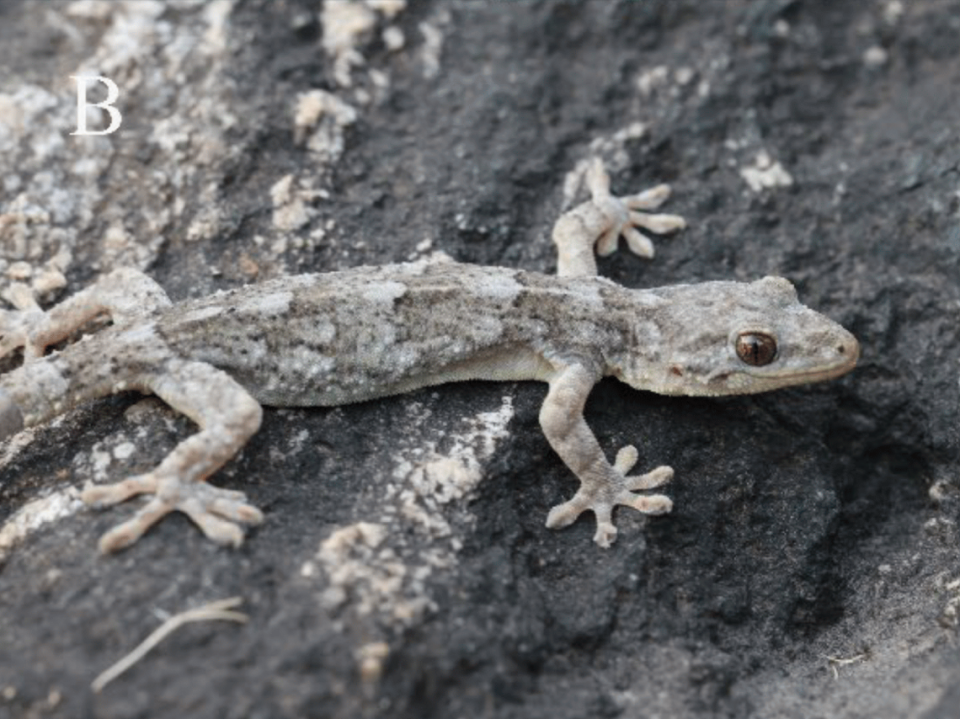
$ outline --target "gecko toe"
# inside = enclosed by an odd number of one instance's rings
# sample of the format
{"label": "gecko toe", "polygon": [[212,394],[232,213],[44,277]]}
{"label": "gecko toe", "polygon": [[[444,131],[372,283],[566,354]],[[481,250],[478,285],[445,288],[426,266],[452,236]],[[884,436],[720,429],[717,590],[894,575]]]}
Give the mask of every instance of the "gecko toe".
{"label": "gecko toe", "polygon": [[642,210],[646,211],[656,209],[666,201],[670,196],[672,192],[672,188],[667,184],[660,184],[653,187],[645,189],[638,193],[621,198],[625,205],[632,210]]}
{"label": "gecko toe", "polygon": [[136,531],[128,522],[115,527],[101,536],[98,545],[102,554],[110,554],[121,550],[135,543],[142,535],[142,531]]}
{"label": "gecko toe", "polygon": [[650,515],[660,515],[670,513],[673,507],[673,501],[664,495],[635,495],[629,493],[619,499],[618,503],[632,508],[642,513]]}
{"label": "gecko toe", "polygon": [[635,446],[631,445],[625,445],[617,453],[613,466],[616,471],[624,475],[634,467],[638,459],[639,454]]}
{"label": "gecko toe", "polygon": [[644,235],[635,228],[631,226],[624,226],[621,231],[631,252],[636,255],[648,259],[652,259],[655,254],[655,249],[652,240],[648,237]]}
{"label": "gecko toe", "polygon": [[650,214],[642,212],[631,211],[629,217],[631,226],[640,227],[661,235],[671,234],[686,228],[687,224],[684,218],[678,215],[670,214]]}
{"label": "gecko toe", "polygon": [[559,529],[570,525],[575,522],[581,513],[591,508],[591,504],[589,500],[581,494],[583,492],[579,492],[572,499],[564,503],[554,506],[549,513],[546,522],[546,527],[552,529]]}
{"label": "gecko toe", "polygon": [[82,494],[83,501],[92,506],[103,507],[119,503],[139,494],[154,494],[153,498],[130,519],[107,532],[100,540],[100,548],[105,553],[111,553],[132,545],[163,517],[175,511],[184,512],[201,530],[206,536],[218,544],[236,547],[243,543],[245,525],[257,525],[263,521],[263,514],[254,506],[248,503],[245,495],[241,492],[214,487],[202,481],[187,481],[168,476],[162,477],[149,473],[110,485],[86,487]]}
{"label": "gecko toe", "polygon": [[593,539],[596,544],[605,549],[610,548],[615,541],[618,531],[613,522],[609,520],[605,522],[598,522],[596,532]]}
{"label": "gecko toe", "polygon": [[185,507],[183,510],[200,529],[207,538],[220,545],[238,547],[242,544],[244,537],[243,529],[237,524],[231,521],[223,519],[210,511],[189,509]]}
{"label": "gecko toe", "polygon": [[177,500],[170,509],[184,512],[201,530],[210,539],[218,544],[236,547],[243,543],[244,535],[243,525],[255,525],[263,522],[263,515],[256,507],[247,503],[247,498],[242,492],[224,489],[210,485],[205,482],[181,482],[176,493]]}
{"label": "gecko toe", "polygon": [[264,517],[262,512],[254,506],[247,503],[246,498],[241,492],[239,497],[218,497],[209,504],[209,511],[213,514],[236,523],[255,525],[262,524]]}
{"label": "gecko toe", "polygon": [[662,465],[642,475],[625,477],[625,485],[627,489],[634,491],[640,491],[652,489],[663,485],[671,481],[674,475],[674,471],[670,466]]}
{"label": "gecko toe", "polygon": [[96,485],[89,483],[85,486],[81,494],[81,498],[84,503],[95,508],[102,508],[121,503],[137,495],[157,492],[157,480],[155,475],[147,474],[130,477],[120,482],[104,485]]}
{"label": "gecko toe", "polygon": [[105,554],[115,552],[130,546],[140,539],[152,526],[169,513],[170,508],[162,499],[154,498],[143,507],[130,519],[116,526],[104,534],[99,541],[99,549]]}

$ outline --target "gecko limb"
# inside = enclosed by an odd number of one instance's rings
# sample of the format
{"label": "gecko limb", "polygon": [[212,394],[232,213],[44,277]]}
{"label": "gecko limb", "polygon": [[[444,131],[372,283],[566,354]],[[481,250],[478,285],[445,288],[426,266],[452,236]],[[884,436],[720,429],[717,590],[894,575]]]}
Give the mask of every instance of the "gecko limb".
{"label": "gecko limb", "polygon": [[540,413],[540,422],[545,435],[553,448],[580,480],[581,487],[572,499],[552,508],[545,523],[548,528],[561,528],[574,522],[583,511],[593,510],[598,526],[593,540],[602,547],[610,547],[618,533],[612,519],[613,509],[618,505],[624,505],[646,514],[658,515],[671,512],[673,502],[664,495],[638,495],[633,492],[657,488],[673,479],[673,469],[667,466],[660,466],[645,474],[637,476],[626,475],[637,461],[637,449],[628,445],[620,450],[613,466],[607,461],[594,435],[583,418],[583,410],[590,391],[598,378],[586,363],[572,363],[561,367],[550,383],[550,388]]}
{"label": "gecko limb", "polygon": [[43,356],[46,348],[66,338],[90,320],[101,314],[108,314],[115,325],[131,324],[145,315],[170,306],[171,302],[164,291],[154,280],[133,268],[121,268],[102,277],[94,284],[69,297],[45,312],[39,308],[32,296],[20,291],[12,298],[17,309],[0,311],[0,358],[20,347],[24,347],[24,361],[29,362]]}
{"label": "gecko limb", "polygon": [[86,487],[82,494],[83,502],[100,507],[119,503],[139,494],[149,494],[153,497],[130,519],[111,530],[101,538],[100,547],[103,552],[112,552],[133,544],[154,524],[170,512],[182,511],[212,540],[220,544],[237,546],[243,542],[243,525],[258,525],[264,517],[257,508],[249,504],[242,493],[210,486],[204,481],[238,452],[260,426],[262,407],[234,380],[224,372],[202,362],[171,361],[161,374],[147,379],[145,383],[149,389],[175,409],[193,419],[202,430],[183,441],[152,471],[109,485]]}

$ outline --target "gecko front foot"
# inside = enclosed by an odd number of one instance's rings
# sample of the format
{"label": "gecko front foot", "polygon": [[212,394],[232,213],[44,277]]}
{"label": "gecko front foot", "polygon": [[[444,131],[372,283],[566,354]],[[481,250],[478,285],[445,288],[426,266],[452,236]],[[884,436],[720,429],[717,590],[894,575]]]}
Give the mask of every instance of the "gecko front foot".
{"label": "gecko front foot", "polygon": [[600,158],[595,158],[587,167],[584,177],[592,199],[577,206],[562,215],[555,225],[551,236],[558,250],[558,275],[563,277],[576,276],[595,276],[597,272],[595,255],[606,256],[616,251],[620,236],[624,237],[630,250],[635,254],[647,258],[654,256],[654,242],[640,230],[647,230],[661,235],[675,232],[686,227],[686,221],[679,215],[652,213],[670,197],[670,186],[663,184],[629,196],[614,196],[610,190],[610,179]]}
{"label": "gecko front foot", "polygon": [[661,184],[632,195],[616,197],[610,193],[610,179],[601,161],[596,158],[587,170],[586,180],[595,207],[601,210],[610,222],[609,228],[596,238],[596,253],[600,256],[607,256],[616,251],[619,237],[624,237],[631,252],[647,259],[654,257],[654,248],[652,240],[637,228],[647,229],[657,234],[669,234],[686,228],[686,222],[681,216],[670,214],[656,214],[649,212],[658,208],[670,197],[671,189],[668,184]]}
{"label": "gecko front foot", "polygon": [[613,508],[619,505],[628,506],[645,514],[656,515],[668,513],[672,510],[673,502],[663,494],[637,495],[632,492],[653,489],[669,482],[673,476],[673,469],[668,466],[660,466],[643,475],[633,476],[626,475],[637,461],[637,450],[632,446],[626,446],[620,450],[612,468],[614,476],[612,481],[599,481],[589,484],[585,482],[572,499],[551,509],[546,522],[547,528],[556,529],[571,525],[583,511],[592,510],[596,517],[598,527],[593,540],[602,547],[609,548],[616,539],[617,531],[612,519]]}
{"label": "gecko front foot", "polygon": [[264,516],[257,508],[249,504],[244,493],[211,486],[204,481],[186,481],[176,477],[162,477],[154,473],[146,473],[114,484],[98,486],[87,486],[82,493],[82,500],[93,507],[105,507],[120,503],[138,494],[154,494],[153,498],[130,519],[105,533],[99,543],[101,551],[108,553],[122,549],[134,543],[154,524],[173,511],[183,511],[211,540],[223,545],[239,546],[243,542],[244,532],[241,525],[256,525],[262,522]]}

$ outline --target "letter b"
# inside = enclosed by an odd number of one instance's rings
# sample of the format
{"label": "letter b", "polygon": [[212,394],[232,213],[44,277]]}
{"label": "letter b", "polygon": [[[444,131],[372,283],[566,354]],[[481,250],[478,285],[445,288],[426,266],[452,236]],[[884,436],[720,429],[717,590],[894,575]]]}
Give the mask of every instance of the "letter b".
{"label": "letter b", "polygon": [[[119,97],[119,90],[116,84],[108,78],[100,76],[94,76],[78,75],[80,76],[69,76],[77,81],[77,131],[69,134],[74,135],[110,135],[118,129],[122,121],[122,115],[113,105]],[[88,105],[101,108],[110,115],[111,122],[107,130],[87,130],[86,121],[86,109]],[[99,81],[108,87],[107,99],[99,103],[86,103],[87,80]]]}

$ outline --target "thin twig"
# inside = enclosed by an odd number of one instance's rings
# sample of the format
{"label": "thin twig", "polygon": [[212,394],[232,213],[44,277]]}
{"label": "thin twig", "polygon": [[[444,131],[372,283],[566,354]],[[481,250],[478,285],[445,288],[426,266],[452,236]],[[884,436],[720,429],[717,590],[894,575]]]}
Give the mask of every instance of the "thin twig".
{"label": "thin twig", "polygon": [[839,680],[839,674],[838,667],[847,665],[866,660],[869,656],[869,652],[863,652],[863,653],[846,658],[824,655],[824,657],[828,662],[833,672],[835,680]]}
{"label": "thin twig", "polygon": [[98,693],[110,682],[118,677],[139,661],[169,635],[184,624],[202,621],[220,620],[246,623],[249,618],[246,614],[230,610],[241,605],[243,601],[242,597],[233,597],[227,599],[216,601],[172,616],[151,633],[143,642],[127,655],[103,672],[92,682],[91,687],[94,692]]}

